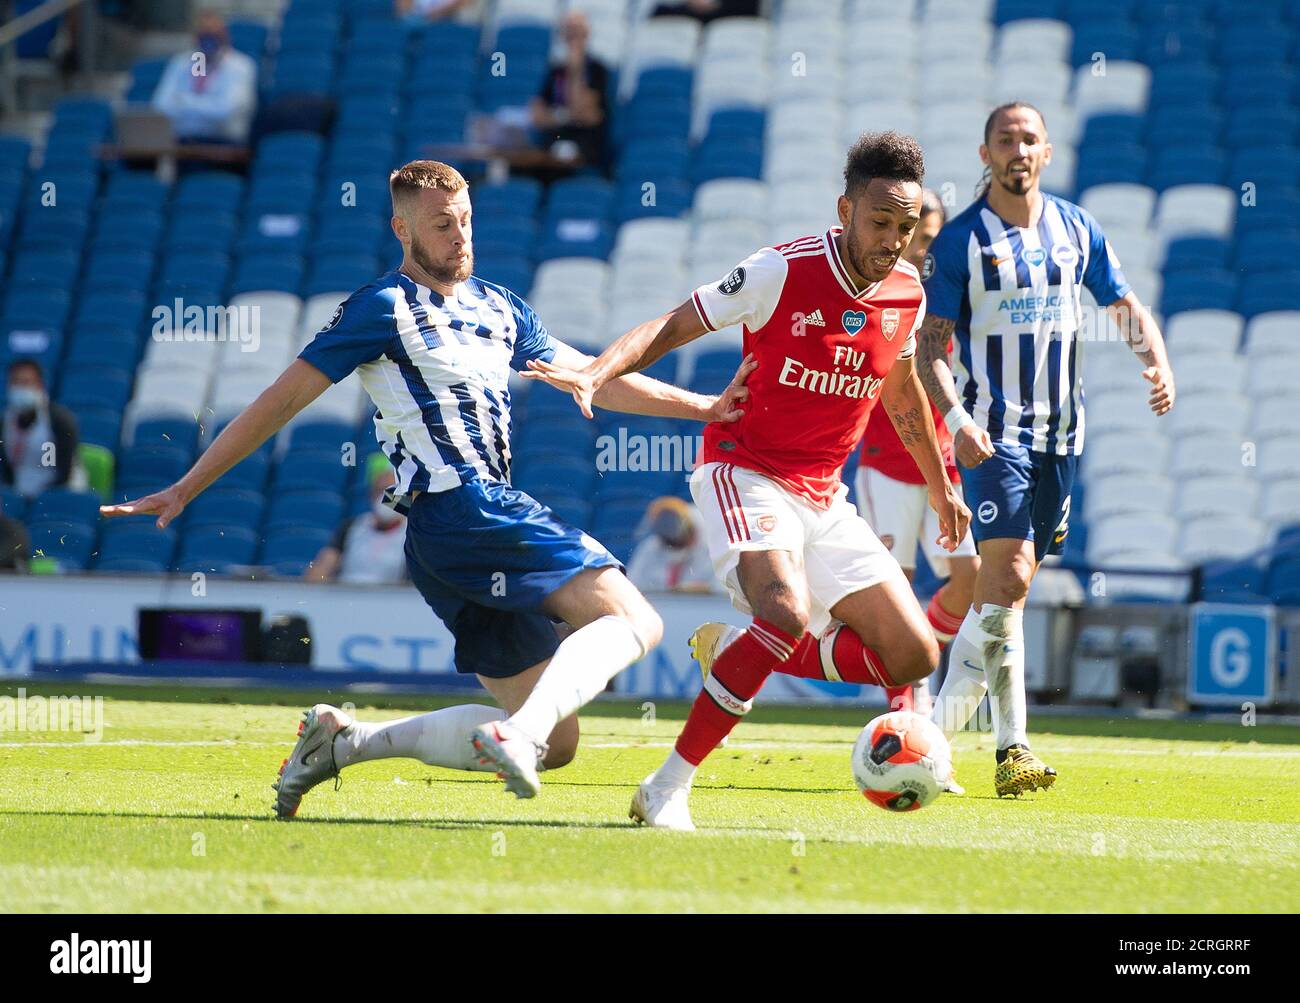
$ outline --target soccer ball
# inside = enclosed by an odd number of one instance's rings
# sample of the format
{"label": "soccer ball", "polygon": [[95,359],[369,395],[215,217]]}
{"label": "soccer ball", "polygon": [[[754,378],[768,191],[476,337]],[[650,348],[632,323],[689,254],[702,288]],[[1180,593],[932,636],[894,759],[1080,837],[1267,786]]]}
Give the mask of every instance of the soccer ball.
{"label": "soccer ball", "polygon": [[852,768],[856,784],[868,800],[885,809],[898,812],[917,810],[933,802],[942,792],[951,775],[952,759],[950,746],[941,729],[927,718],[910,711],[898,711],[881,715],[868,723],[859,736],[853,749]]}

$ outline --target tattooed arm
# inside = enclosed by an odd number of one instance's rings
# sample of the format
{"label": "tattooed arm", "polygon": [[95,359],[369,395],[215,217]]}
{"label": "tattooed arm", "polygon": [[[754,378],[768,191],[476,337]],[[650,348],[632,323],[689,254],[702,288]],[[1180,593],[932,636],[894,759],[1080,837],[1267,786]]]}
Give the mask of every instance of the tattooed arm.
{"label": "tattooed arm", "polygon": [[953,433],[954,451],[958,461],[965,467],[974,467],[993,454],[991,442],[987,432],[977,426],[965,412],[959,400],[952,374],[948,348],[955,328],[954,320],[929,314],[924,318],[917,336],[917,366],[921,384]]}
{"label": "tattooed arm", "polygon": [[1157,416],[1165,414],[1173,407],[1176,395],[1174,378],[1162,334],[1154,318],[1142,304],[1134,292],[1130,291],[1123,297],[1107,307],[1107,312],[1115,321],[1121,334],[1145,367],[1141,375],[1152,384],[1149,405]]}
{"label": "tattooed arm", "polygon": [[970,519],[969,511],[957,496],[948,478],[929,407],[915,368],[913,358],[898,359],[885,378],[881,391],[881,400],[902,442],[913,458],[926,482],[931,506],[939,516],[942,533],[939,542],[949,550],[955,549],[965,535]]}

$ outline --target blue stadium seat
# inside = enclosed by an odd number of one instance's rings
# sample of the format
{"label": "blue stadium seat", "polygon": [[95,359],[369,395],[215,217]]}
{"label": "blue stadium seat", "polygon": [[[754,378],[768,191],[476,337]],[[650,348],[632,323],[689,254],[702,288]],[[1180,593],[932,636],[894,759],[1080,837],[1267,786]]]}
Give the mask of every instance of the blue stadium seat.
{"label": "blue stadium seat", "polygon": [[36,521],[65,522],[88,525],[94,525],[99,519],[98,508],[101,502],[100,496],[93,492],[84,492],[63,488],[50,488],[43,492],[29,503],[27,521]]}
{"label": "blue stadium seat", "polygon": [[533,179],[513,178],[506,182],[476,187],[473,196],[475,217],[491,213],[498,213],[508,216],[532,217],[538,213],[542,192],[541,185]]}
{"label": "blue stadium seat", "polygon": [[[19,225],[17,245],[19,249],[79,249],[84,245],[89,231],[90,215],[87,209],[74,206],[65,206],[61,201],[58,207],[51,207],[39,213],[30,211],[25,212]],[[86,206],[93,201],[93,193],[88,191],[85,197]],[[59,188],[59,199],[67,194],[67,189]]]}
{"label": "blue stadium seat", "polygon": [[12,360],[19,359],[30,359],[36,361],[42,369],[48,383],[57,382],[60,358],[62,353],[63,339],[61,331],[47,327],[40,327],[25,323],[13,324],[0,324],[0,372],[5,371]]}
{"label": "blue stadium seat", "polygon": [[619,224],[635,219],[654,217],[680,217],[691,209],[694,188],[690,184],[669,182],[655,185],[653,189],[647,189],[642,183],[631,182],[617,185],[614,204],[614,218]]}
{"label": "blue stadium seat", "polygon": [[237,525],[252,527],[260,525],[266,505],[265,497],[260,490],[255,490],[214,486],[200,495],[186,507],[183,517],[183,526],[188,530],[206,526]]}
{"label": "blue stadium seat", "polygon": [[716,138],[729,137],[738,139],[742,142],[763,142],[766,114],[762,109],[747,107],[723,107],[711,113],[706,131],[706,138]]}
{"label": "blue stadium seat", "polygon": [[554,491],[548,492],[544,500],[537,499],[550,508],[561,521],[584,530],[588,529],[591,522],[593,505],[589,498],[574,494]]}
{"label": "blue stadium seat", "polygon": [[154,258],[151,253],[122,251],[111,255],[92,255],[88,260],[83,279],[82,292],[100,291],[109,292],[117,290],[138,290],[143,294],[149,287],[154,268]]}
{"label": "blue stadium seat", "polygon": [[1232,263],[1237,271],[1248,274],[1253,273],[1288,272],[1294,270],[1300,259],[1300,231],[1275,232],[1246,233],[1237,239]]}
{"label": "blue stadium seat", "polygon": [[1296,263],[1292,262],[1293,270],[1262,274],[1248,274],[1243,278],[1235,309],[1248,318],[1258,314],[1276,311],[1293,310],[1300,301],[1300,270],[1295,270]]}
{"label": "blue stadium seat", "polygon": [[1200,108],[1217,105],[1220,79],[1217,69],[1209,63],[1194,62],[1185,64],[1171,63],[1154,67],[1148,99],[1148,107],[1153,110],[1173,106]]}
{"label": "blue stadium seat", "polygon": [[1193,106],[1169,105],[1155,109],[1148,115],[1141,139],[1151,150],[1172,146],[1194,146],[1214,143],[1223,128],[1224,117],[1219,110],[1211,106]]}
{"label": "blue stadium seat", "polygon": [[328,292],[357,289],[383,272],[376,255],[370,254],[354,254],[323,255],[314,262],[303,289],[303,296],[308,297]]}
{"label": "blue stadium seat", "polygon": [[302,286],[305,267],[302,257],[272,253],[258,253],[245,256],[240,260],[229,288],[230,296],[257,291],[280,291],[298,294]]}
{"label": "blue stadium seat", "polygon": [[265,53],[268,36],[268,28],[261,22],[239,20],[229,22],[228,29],[232,47],[253,59],[255,64],[260,64]]}
{"label": "blue stadium seat", "polygon": [[187,175],[179,181],[176,187],[173,201],[174,209],[192,208],[201,211],[218,211],[236,214],[244,198],[245,180],[238,175],[217,171],[212,171]]}
{"label": "blue stadium seat", "polygon": [[176,212],[162,240],[167,255],[196,252],[228,254],[233,245],[238,226],[237,218],[232,214],[215,210],[202,217],[190,210]]}
{"label": "blue stadium seat", "polygon": [[1236,280],[1232,273],[1219,269],[1207,269],[1167,276],[1164,283],[1161,301],[1161,311],[1166,317],[1182,311],[1200,309],[1213,309],[1230,310],[1234,309],[1236,297]]}
{"label": "blue stadium seat", "polygon": [[1110,184],[1114,183],[1143,184],[1147,181],[1147,152],[1144,147],[1133,146],[1102,149],[1083,147],[1079,152],[1079,164],[1075,171],[1075,191],[1085,191],[1097,184]]}
{"label": "blue stadium seat", "polygon": [[111,368],[134,369],[139,361],[142,348],[141,336],[134,329],[100,324],[93,327],[73,327],[73,333],[66,352],[68,360],[75,360],[75,365],[90,367],[106,366]]}
{"label": "blue stadium seat", "polygon": [[244,526],[228,525],[224,526],[204,526],[186,530],[181,540],[180,552],[172,568],[179,572],[201,571],[207,573],[224,574],[234,565],[252,565],[258,546],[258,536],[254,531]]}
{"label": "blue stadium seat", "polygon": [[67,290],[49,287],[16,287],[8,290],[4,298],[4,306],[0,318],[0,325],[29,325],[36,328],[61,331],[66,323],[71,301]]}
{"label": "blue stadium seat", "polygon": [[590,498],[597,476],[590,454],[546,452],[541,444],[519,453],[512,467],[512,484],[547,504],[552,494],[571,493]]}
{"label": "blue stadium seat", "polygon": [[106,207],[96,218],[89,251],[94,254],[110,250],[137,250],[152,253],[158,248],[164,225],[162,212],[137,207]]}
{"label": "blue stadium seat", "polygon": [[1234,152],[1225,179],[1229,186],[1240,191],[1243,184],[1252,182],[1257,189],[1269,192],[1282,188],[1292,188],[1300,182],[1300,148],[1289,143],[1279,143],[1275,145],[1255,145],[1239,148]]}
{"label": "blue stadium seat", "polygon": [[30,523],[27,528],[30,540],[30,553],[32,557],[43,557],[56,559],[61,570],[82,570],[88,565],[95,544],[97,528],[95,524],[49,521]]}
{"label": "blue stadium seat", "polygon": [[334,529],[299,527],[284,529],[267,538],[258,562],[269,567],[274,574],[286,577],[301,577],[323,547],[327,546],[332,540]]}
{"label": "blue stadium seat", "polygon": [[613,246],[614,235],[613,228],[603,220],[591,219],[558,219],[548,226],[537,249],[538,260],[568,257],[608,258]]}
{"label": "blue stadium seat", "polygon": [[170,526],[162,530],[157,529],[155,517],[150,516],[138,520],[130,517],[110,520],[104,524],[95,569],[101,571],[149,571],[162,574],[170,568],[176,547],[177,532]]}
{"label": "blue stadium seat", "polygon": [[169,256],[164,256],[159,276],[159,283],[191,284],[197,287],[219,287],[223,284],[230,269],[230,255],[221,252],[191,250],[186,253]]}
{"label": "blue stadium seat", "polygon": [[1142,116],[1135,114],[1109,113],[1090,117],[1084,123],[1082,137],[1079,146],[1084,147],[1120,145],[1125,146],[1141,145],[1144,140],[1144,122]]}
{"label": "blue stadium seat", "polygon": [[1271,600],[1278,605],[1291,606],[1300,605],[1300,556],[1280,555],[1271,562],[1267,578],[1267,592]]}
{"label": "blue stadium seat", "polygon": [[80,253],[71,249],[34,249],[21,252],[14,259],[9,279],[10,288],[25,287],[52,287],[58,289],[66,289],[75,286],[81,257]]}
{"label": "blue stadium seat", "polygon": [[193,451],[167,441],[135,445],[124,450],[119,457],[117,478],[120,483],[149,482],[168,484],[177,480],[188,470],[193,458]]}
{"label": "blue stadium seat", "polygon": [[609,217],[613,194],[613,186],[606,180],[595,178],[575,178],[556,182],[550,187],[544,217],[548,226],[561,219],[604,220]]}
{"label": "blue stadium seat", "polygon": [[393,101],[398,100],[405,71],[401,57],[394,54],[380,58],[360,59],[351,61],[339,75],[335,83],[335,93],[353,95],[362,94]]}
{"label": "blue stadium seat", "polygon": [[170,196],[170,187],[150,172],[122,170],[109,176],[100,209],[121,208],[144,208],[148,210],[162,210]]}
{"label": "blue stadium seat", "polygon": [[120,410],[92,407],[72,407],[78,422],[80,441],[114,451],[118,444],[122,418]]}
{"label": "blue stadium seat", "polygon": [[1225,127],[1223,134],[1224,145],[1228,150],[1277,142],[1285,144],[1300,142],[1300,114],[1294,109],[1282,109],[1270,105],[1263,107],[1245,107],[1235,108]]}
{"label": "blue stadium seat", "polygon": [[74,131],[95,136],[101,139],[107,137],[112,127],[113,117],[112,104],[105,99],[83,96],[73,96],[60,99],[54,106],[52,132]]}
{"label": "blue stadium seat", "polygon": [[742,146],[728,143],[717,145],[702,144],[695,152],[692,165],[692,180],[697,184],[721,178],[762,178],[762,146]]}
{"label": "blue stadium seat", "polygon": [[1227,240],[1210,237],[1198,236],[1172,240],[1167,248],[1163,268],[1167,273],[1204,268],[1224,269],[1228,266],[1229,244]]}
{"label": "blue stadium seat", "polygon": [[1266,602],[1265,577],[1264,569],[1255,561],[1224,561],[1207,564],[1202,570],[1202,600],[1208,602]]}
{"label": "blue stadium seat", "polygon": [[[330,255],[367,254],[377,251],[391,232],[388,218],[353,208],[347,208],[333,213],[317,214],[315,233],[311,243],[312,250],[317,259]],[[476,229],[485,224],[475,213]]]}
{"label": "blue stadium seat", "polygon": [[335,72],[335,63],[332,53],[318,48],[314,48],[302,53],[289,52],[279,54],[273,67],[267,90],[269,98],[278,98],[293,94],[328,96],[332,91]]}
{"label": "blue stadium seat", "polygon": [[1235,231],[1238,237],[1256,233],[1283,233],[1300,229],[1300,192],[1293,188],[1258,193],[1254,205],[1238,205],[1235,223]]}
{"label": "blue stadium seat", "polygon": [[252,453],[215,482],[214,487],[262,491],[265,485],[270,467],[269,451],[260,451]]}
{"label": "blue stadium seat", "polygon": [[1217,184],[1223,179],[1226,164],[1218,148],[1210,146],[1185,146],[1154,149],[1148,170],[1147,183],[1157,191],[1185,184]]}
{"label": "blue stadium seat", "polygon": [[306,489],[273,493],[263,528],[264,535],[268,540],[286,530],[296,527],[322,528],[333,532],[344,516],[344,498],[342,493],[337,491]]}
{"label": "blue stadium seat", "polygon": [[1226,24],[1221,28],[1216,44],[1216,51],[1220,62],[1225,66],[1242,65],[1257,67],[1281,64],[1287,60],[1292,34],[1287,24],[1279,18],[1269,19],[1267,12],[1252,6],[1251,15],[1248,21]]}
{"label": "blue stadium seat", "polygon": [[138,330],[143,324],[146,316],[144,310],[145,296],[139,292],[118,290],[111,292],[93,292],[78,300],[78,312],[73,322],[74,329],[94,328],[100,325],[111,328]]}
{"label": "blue stadium seat", "polygon": [[283,458],[277,467],[274,475],[273,486],[276,491],[311,488],[318,488],[323,490],[342,491],[350,472],[337,450],[325,449],[289,453]]}
{"label": "blue stadium seat", "polygon": [[1208,62],[1214,58],[1214,29],[1202,22],[1188,21],[1179,19],[1145,25],[1142,30],[1142,46],[1141,61],[1153,66],[1170,63],[1198,64]]}
{"label": "blue stadium seat", "polygon": [[345,422],[322,420],[302,421],[289,430],[288,447],[293,452],[308,450],[327,450],[341,456],[343,447],[347,444],[357,442],[356,427]]}
{"label": "blue stadium seat", "polygon": [[189,460],[195,456],[198,447],[199,425],[193,419],[175,417],[150,419],[139,422],[134,428],[131,446],[168,446],[182,450]]}
{"label": "blue stadium seat", "polygon": [[[619,182],[640,183],[646,181],[661,183],[667,180],[686,180],[689,176],[690,153],[685,142],[677,139],[631,141],[619,156],[616,173]],[[753,141],[745,140],[746,145]]]}
{"label": "blue stadium seat", "polygon": [[168,58],[153,58],[139,60],[132,64],[130,71],[130,83],[125,98],[128,104],[149,104],[165,71]]}
{"label": "blue stadium seat", "polygon": [[302,131],[286,131],[273,134],[262,139],[256,149],[254,167],[257,172],[282,168],[294,173],[313,170],[324,156],[325,140],[318,133]]}
{"label": "blue stadium seat", "polygon": [[1062,0],[1045,0],[1041,3],[1034,0],[997,0],[993,19],[995,24],[1002,25],[1016,20],[1029,19],[1059,19],[1062,15]]}
{"label": "blue stadium seat", "polygon": [[464,24],[451,21],[440,21],[418,27],[413,34],[413,42],[420,52],[444,54],[448,57],[461,56],[476,56],[481,33],[478,25]]}
{"label": "blue stadium seat", "polygon": [[1096,52],[1102,52],[1108,60],[1138,61],[1142,50],[1142,37],[1138,29],[1127,21],[1112,21],[1108,20],[1082,24],[1075,27],[1072,40],[1071,63],[1076,67],[1092,64]]}
{"label": "blue stadium seat", "polygon": [[23,136],[0,134],[0,169],[10,173],[25,174],[29,167],[31,152],[31,143]]}
{"label": "blue stadium seat", "polygon": [[[1228,67],[1218,99],[1227,107],[1248,106],[1251,102],[1276,100],[1280,96],[1286,97],[1293,93],[1296,85],[1296,74],[1290,67],[1278,65],[1262,67],[1247,64]],[[1289,104],[1289,100],[1282,100],[1280,104]]]}

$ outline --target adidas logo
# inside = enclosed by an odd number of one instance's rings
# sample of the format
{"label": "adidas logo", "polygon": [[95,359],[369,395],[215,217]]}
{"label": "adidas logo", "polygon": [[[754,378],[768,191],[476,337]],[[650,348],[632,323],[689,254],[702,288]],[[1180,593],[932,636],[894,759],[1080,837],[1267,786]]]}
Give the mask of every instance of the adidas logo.
{"label": "adidas logo", "polygon": [[826,326],[826,322],[822,316],[820,309],[815,309],[811,314],[806,316],[805,320],[805,324],[813,326]]}

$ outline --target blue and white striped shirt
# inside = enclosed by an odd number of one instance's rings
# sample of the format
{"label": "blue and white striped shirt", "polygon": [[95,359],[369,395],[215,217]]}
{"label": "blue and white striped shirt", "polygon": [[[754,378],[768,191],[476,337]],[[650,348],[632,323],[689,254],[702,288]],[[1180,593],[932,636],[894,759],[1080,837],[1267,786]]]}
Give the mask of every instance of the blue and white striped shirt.
{"label": "blue and white striped shirt", "polygon": [[1084,396],[1082,384],[1083,287],[1105,308],[1130,291],[1119,263],[1096,220],[1080,206],[1045,193],[1038,225],[1018,228],[997,216],[983,196],[945,225],[933,243],[922,269],[929,314],[955,321],[954,373],[961,405],[995,442],[1019,443],[1035,451],[1060,455],[1080,453],[1084,438]]}
{"label": "blue and white striped shirt", "polygon": [[447,491],[475,479],[510,481],[510,369],[523,370],[530,359],[551,360],[558,345],[526,303],[504,287],[472,277],[455,286],[455,295],[446,297],[394,269],[352,294],[299,356],[337,383],[355,370],[379,412],[374,417],[378,441],[397,473],[394,492],[400,508],[413,491]]}

